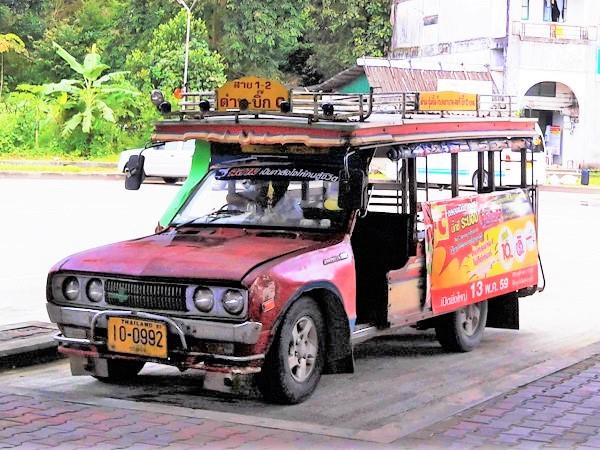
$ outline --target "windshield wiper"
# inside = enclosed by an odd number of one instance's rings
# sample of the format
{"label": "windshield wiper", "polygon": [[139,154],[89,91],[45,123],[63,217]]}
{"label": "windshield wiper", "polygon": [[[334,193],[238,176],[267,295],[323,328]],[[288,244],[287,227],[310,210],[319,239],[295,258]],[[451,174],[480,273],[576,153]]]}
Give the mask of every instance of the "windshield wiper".
{"label": "windshield wiper", "polygon": [[224,208],[231,206],[227,204],[216,210],[210,213],[200,216],[198,216],[192,219],[176,225],[174,226],[174,230],[177,230],[185,226],[192,224],[198,220],[206,218],[212,218],[211,222],[221,217],[225,217],[234,215],[238,215],[244,213],[244,211],[235,209],[229,210]]}
{"label": "windshield wiper", "polygon": [[206,215],[201,217],[211,218],[210,222],[217,220],[222,217],[234,216],[235,215],[243,214],[245,211],[240,210],[236,209],[228,210],[230,209],[225,209],[223,208],[230,205],[225,205],[225,206]]}

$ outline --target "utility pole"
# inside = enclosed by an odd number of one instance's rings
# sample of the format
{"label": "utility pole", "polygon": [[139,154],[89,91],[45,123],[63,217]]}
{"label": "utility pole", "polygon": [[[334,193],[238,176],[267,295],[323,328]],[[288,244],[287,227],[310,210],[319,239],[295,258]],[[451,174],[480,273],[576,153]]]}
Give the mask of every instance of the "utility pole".
{"label": "utility pole", "polygon": [[193,0],[191,6],[188,6],[184,0],[176,0],[187,12],[187,19],[186,36],[185,47],[184,64],[183,87],[183,94],[187,93],[188,81],[189,50],[190,32],[191,25],[192,11],[197,1],[198,0]]}

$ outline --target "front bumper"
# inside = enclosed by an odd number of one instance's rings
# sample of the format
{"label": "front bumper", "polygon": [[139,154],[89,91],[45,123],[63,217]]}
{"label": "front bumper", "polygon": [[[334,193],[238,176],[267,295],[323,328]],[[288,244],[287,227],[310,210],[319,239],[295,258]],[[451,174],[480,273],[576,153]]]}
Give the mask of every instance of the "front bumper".
{"label": "front bumper", "polygon": [[[264,354],[256,354],[245,356],[237,356],[190,351],[189,338],[227,343],[254,344],[258,341],[262,328],[262,323],[249,321],[237,324],[214,322],[203,320],[184,318],[171,318],[163,315],[137,311],[109,310],[98,310],[60,306],[47,302],[47,309],[51,321],[58,324],[61,329],[76,328],[89,330],[84,337],[66,336],[62,333],[58,333],[55,338],[61,346],[61,352],[73,356],[83,356],[81,352],[86,353],[86,356],[120,358],[120,355],[108,353],[105,339],[97,335],[97,329],[107,328],[107,320],[108,316],[117,317],[136,317],[142,319],[157,320],[166,324],[170,333],[179,340],[179,347],[172,351],[168,360],[159,362],[176,365],[183,368],[197,367],[201,365],[204,369],[207,364],[243,365],[264,359]],[[132,355],[123,355],[122,358],[131,359]]]}

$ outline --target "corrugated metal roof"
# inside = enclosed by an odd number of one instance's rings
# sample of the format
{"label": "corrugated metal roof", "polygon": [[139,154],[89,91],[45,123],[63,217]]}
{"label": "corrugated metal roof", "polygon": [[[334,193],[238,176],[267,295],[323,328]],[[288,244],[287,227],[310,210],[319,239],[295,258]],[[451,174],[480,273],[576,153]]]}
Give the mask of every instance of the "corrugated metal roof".
{"label": "corrugated metal roof", "polygon": [[442,79],[446,79],[480,81],[487,81],[492,83],[494,93],[498,93],[497,88],[489,72],[469,71],[433,70],[421,69],[409,69],[393,67],[371,66],[363,66],[364,70],[370,85],[375,88],[375,92],[407,92],[430,91],[436,91],[438,88],[437,80]]}
{"label": "corrugated metal roof", "polygon": [[438,90],[438,79],[446,79],[480,81],[491,82],[493,94],[499,92],[490,73],[486,71],[416,69],[393,67],[387,67],[379,65],[365,65],[363,66],[355,66],[345,70],[320,84],[310,87],[311,90],[321,90],[326,92],[337,91],[342,87],[350,83],[364,73],[367,77],[370,85],[375,88],[375,92],[405,92],[434,91]]}

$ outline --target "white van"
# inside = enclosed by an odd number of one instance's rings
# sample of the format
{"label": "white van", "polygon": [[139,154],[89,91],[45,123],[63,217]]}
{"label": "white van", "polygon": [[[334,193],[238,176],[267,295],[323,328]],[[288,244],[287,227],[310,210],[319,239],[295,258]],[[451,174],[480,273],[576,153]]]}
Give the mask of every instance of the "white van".
{"label": "white van", "polygon": [[124,173],[130,156],[140,154],[143,150],[143,156],[145,157],[144,170],[146,177],[161,177],[167,183],[171,184],[187,177],[191,167],[192,158],[195,148],[195,140],[166,142],[144,149],[136,149],[126,150],[121,153],[118,164],[118,170]]}

